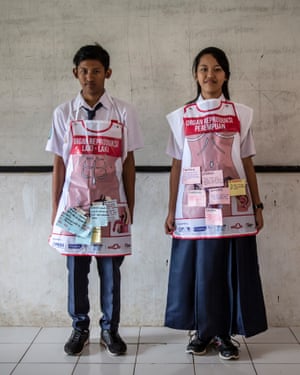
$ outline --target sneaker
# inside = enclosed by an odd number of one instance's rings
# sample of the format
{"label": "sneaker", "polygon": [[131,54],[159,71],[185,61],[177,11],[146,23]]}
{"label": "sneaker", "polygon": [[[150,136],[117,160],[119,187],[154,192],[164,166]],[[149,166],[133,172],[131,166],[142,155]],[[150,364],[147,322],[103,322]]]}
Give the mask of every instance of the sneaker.
{"label": "sneaker", "polygon": [[104,346],[109,354],[113,356],[116,356],[125,354],[127,350],[127,347],[125,343],[117,332],[111,332],[108,330],[102,330],[101,333],[101,337],[100,344]]}
{"label": "sneaker", "polygon": [[78,330],[74,329],[69,339],[66,343],[64,347],[64,351],[69,355],[79,355],[82,351],[85,345],[88,344],[89,338],[89,330]]}
{"label": "sneaker", "polygon": [[214,339],[213,343],[215,347],[219,352],[219,357],[224,360],[237,359],[239,358],[239,351],[238,347],[233,344],[230,338],[231,337],[222,337],[216,336]]}
{"label": "sneaker", "polygon": [[198,335],[196,331],[193,335],[191,335],[189,344],[188,344],[186,349],[186,353],[188,353],[196,355],[202,355],[206,353],[206,349],[211,340],[202,340]]}

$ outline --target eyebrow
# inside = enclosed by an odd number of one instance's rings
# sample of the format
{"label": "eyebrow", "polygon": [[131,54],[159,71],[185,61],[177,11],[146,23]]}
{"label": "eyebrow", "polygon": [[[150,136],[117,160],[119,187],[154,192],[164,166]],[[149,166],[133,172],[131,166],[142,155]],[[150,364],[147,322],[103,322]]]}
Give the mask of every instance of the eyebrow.
{"label": "eyebrow", "polygon": [[[209,65],[205,64],[199,64],[199,66],[204,66],[205,67]],[[215,67],[221,67],[221,65],[220,64],[216,64],[216,65],[213,66]]]}

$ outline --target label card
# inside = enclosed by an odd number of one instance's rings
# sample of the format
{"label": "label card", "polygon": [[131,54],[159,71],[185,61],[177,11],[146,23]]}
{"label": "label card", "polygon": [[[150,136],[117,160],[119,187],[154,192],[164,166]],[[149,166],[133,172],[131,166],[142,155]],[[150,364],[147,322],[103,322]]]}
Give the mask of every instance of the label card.
{"label": "label card", "polygon": [[206,208],[205,211],[205,217],[206,225],[209,226],[221,226],[223,225],[222,210],[223,209],[210,208]]}
{"label": "label card", "polygon": [[102,203],[93,204],[90,208],[90,213],[91,223],[93,227],[98,227],[107,226],[108,224],[108,218],[107,209],[106,205],[101,202]]}
{"label": "label card", "polygon": [[73,208],[69,208],[68,210],[62,213],[57,222],[57,226],[58,226],[67,231],[74,234],[78,234],[82,231],[85,224],[87,220],[87,218],[83,212],[79,209]]}
{"label": "label card", "polygon": [[117,220],[119,220],[119,214],[117,200],[113,199],[115,200],[107,200],[103,203],[106,205],[107,211],[108,220],[109,222],[113,222]]}
{"label": "label card", "polygon": [[188,192],[187,200],[188,202],[188,206],[191,207],[206,207],[206,191],[203,189],[199,190],[192,190]]}
{"label": "label card", "polygon": [[199,184],[201,183],[201,179],[200,166],[197,167],[183,168],[183,184]]}
{"label": "label card", "polygon": [[229,180],[228,183],[230,191],[230,195],[233,196],[241,196],[246,195],[246,180],[244,179],[236,179],[232,180]]}
{"label": "label card", "polygon": [[223,171],[221,170],[216,170],[212,171],[206,171],[202,172],[202,187],[205,188],[218,187],[222,187],[224,186]]}
{"label": "label card", "polygon": [[214,205],[219,205],[217,204],[225,205],[229,205],[230,203],[230,189],[225,187],[223,188],[219,188],[209,189],[209,204]]}

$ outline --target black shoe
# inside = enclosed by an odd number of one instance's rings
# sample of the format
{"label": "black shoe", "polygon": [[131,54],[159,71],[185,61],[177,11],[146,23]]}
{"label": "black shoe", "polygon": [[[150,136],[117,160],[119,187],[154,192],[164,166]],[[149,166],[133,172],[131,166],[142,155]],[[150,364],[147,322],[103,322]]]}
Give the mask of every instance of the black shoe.
{"label": "black shoe", "polygon": [[81,353],[85,345],[88,344],[89,338],[89,330],[78,330],[74,329],[69,339],[66,343],[64,347],[64,351],[69,355],[77,355]]}
{"label": "black shoe", "polygon": [[117,332],[111,332],[108,330],[102,330],[101,333],[101,337],[100,344],[102,344],[106,349],[109,354],[113,356],[116,356],[125,354],[127,350],[127,347],[125,343]]}
{"label": "black shoe", "polygon": [[213,343],[215,347],[219,352],[219,357],[224,360],[237,359],[239,358],[239,349],[232,342],[230,338],[231,337],[222,337],[216,336],[214,339]]}
{"label": "black shoe", "polygon": [[203,340],[198,336],[197,331],[195,334],[191,336],[189,344],[188,344],[186,349],[186,353],[188,353],[196,355],[202,355],[206,353],[206,349],[209,344],[211,340],[212,339],[204,340]]}

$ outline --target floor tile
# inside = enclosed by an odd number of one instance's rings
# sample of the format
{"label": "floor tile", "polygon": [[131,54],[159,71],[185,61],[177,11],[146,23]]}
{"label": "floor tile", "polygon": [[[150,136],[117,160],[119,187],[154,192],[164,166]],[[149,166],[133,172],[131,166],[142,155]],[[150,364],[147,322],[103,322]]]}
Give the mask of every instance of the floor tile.
{"label": "floor tile", "polygon": [[189,331],[171,329],[166,327],[141,327],[140,339],[140,343],[158,343],[163,344],[163,343],[167,344],[182,343],[187,344],[189,339],[188,332]]}
{"label": "floor tile", "polygon": [[181,344],[140,344],[138,351],[137,363],[170,363],[174,364],[183,363],[192,363],[192,356],[185,353],[185,346]]}
{"label": "floor tile", "polygon": [[290,328],[293,333],[296,337],[299,343],[300,343],[300,327],[292,327]]}
{"label": "floor tile", "polygon": [[17,363],[22,357],[28,348],[30,344],[18,344],[20,343],[15,344],[9,343],[11,344],[0,344],[0,362],[3,363],[3,362],[8,363]]}
{"label": "floor tile", "polygon": [[37,344],[33,343],[26,354],[22,360],[22,363],[74,363],[78,360],[78,356],[69,356],[65,354],[62,344],[49,343]]}
{"label": "floor tile", "polygon": [[54,375],[52,374],[59,375],[72,375],[73,370],[74,368],[74,364],[65,364],[47,363],[41,364],[33,363],[35,364],[29,363],[21,363],[23,364],[19,364],[13,373],[13,375]]}
{"label": "floor tile", "polygon": [[74,372],[74,375],[132,375],[134,372],[134,364],[94,364],[90,363],[92,364],[78,364]]}
{"label": "floor tile", "polygon": [[300,373],[300,364],[255,364],[255,368],[257,372],[257,375],[299,375]]}
{"label": "floor tile", "polygon": [[72,330],[72,328],[68,327],[45,327],[41,329],[34,342],[35,344],[40,343],[38,344],[47,343],[59,343],[63,346],[64,344],[71,334]]}
{"label": "floor tile", "polygon": [[123,356],[112,356],[108,354],[103,346],[98,343],[96,344],[91,343],[85,347],[79,359],[79,363],[83,364],[84,363],[111,363],[118,364],[116,363],[122,364],[135,363],[136,360],[137,346],[136,344],[127,344],[127,354]]}
{"label": "floor tile", "polygon": [[221,364],[195,364],[195,374],[198,375],[204,375],[202,374],[209,375],[256,375],[256,373],[252,365],[250,364],[245,364],[237,363],[235,360],[234,365],[232,361]]}
{"label": "floor tile", "polygon": [[261,363],[276,364],[276,363],[280,364],[296,363],[300,364],[300,344],[269,344],[247,344],[251,356],[254,363]]}
{"label": "floor tile", "polygon": [[31,343],[40,330],[42,328],[38,327],[0,327],[0,343]]}
{"label": "floor tile", "polygon": [[246,343],[297,343],[297,341],[291,331],[288,327],[272,327],[267,330],[267,331],[249,338],[244,339]]}
{"label": "floor tile", "polygon": [[0,374],[3,375],[10,375],[12,370],[13,370],[16,365],[17,364],[7,363],[0,363]]}
{"label": "floor tile", "polygon": [[162,375],[194,375],[194,368],[193,364],[137,364],[136,367],[134,375],[155,375],[153,374]]}

